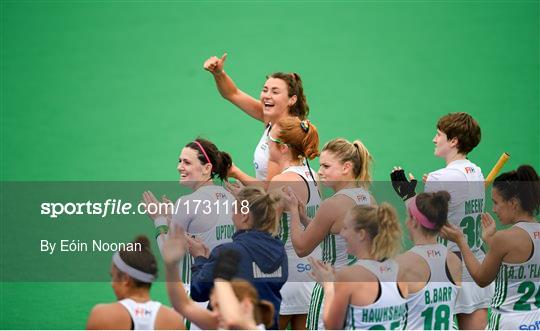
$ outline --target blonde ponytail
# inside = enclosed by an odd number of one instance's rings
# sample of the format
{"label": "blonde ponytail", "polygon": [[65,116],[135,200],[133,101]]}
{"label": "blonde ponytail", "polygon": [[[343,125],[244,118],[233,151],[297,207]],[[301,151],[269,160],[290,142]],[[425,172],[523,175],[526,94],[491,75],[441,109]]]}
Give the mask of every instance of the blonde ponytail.
{"label": "blonde ponytail", "polygon": [[385,259],[394,257],[399,251],[401,247],[401,231],[396,210],[392,206],[387,203],[382,203],[380,206],[366,205],[355,206],[351,211],[351,215],[353,219],[355,230],[358,231],[362,229],[366,230],[372,240],[370,252],[371,257],[379,261]]}

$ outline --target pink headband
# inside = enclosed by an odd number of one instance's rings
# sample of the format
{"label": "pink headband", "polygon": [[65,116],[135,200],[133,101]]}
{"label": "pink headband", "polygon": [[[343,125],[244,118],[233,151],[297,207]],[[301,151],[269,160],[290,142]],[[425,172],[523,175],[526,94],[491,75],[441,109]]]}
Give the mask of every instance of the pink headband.
{"label": "pink headband", "polygon": [[196,140],[194,140],[194,143],[198,145],[199,148],[205,157],[208,163],[212,164],[202,145]]}
{"label": "pink headband", "polygon": [[416,201],[416,196],[412,198],[408,201],[407,207],[409,212],[414,218],[420,222],[420,224],[426,228],[430,229],[434,229],[436,228],[436,224],[432,223],[425,215],[421,213],[417,206]]}

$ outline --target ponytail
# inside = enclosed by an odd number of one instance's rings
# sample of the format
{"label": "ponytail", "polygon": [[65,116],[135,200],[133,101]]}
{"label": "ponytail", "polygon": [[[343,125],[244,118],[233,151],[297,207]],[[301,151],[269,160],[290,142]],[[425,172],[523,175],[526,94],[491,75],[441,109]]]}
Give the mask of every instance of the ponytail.
{"label": "ponytail", "polygon": [[278,227],[279,223],[278,216],[276,212],[276,206],[282,197],[277,193],[266,193],[261,187],[249,186],[244,188],[238,193],[237,198],[238,202],[247,201],[250,215],[253,222],[252,229],[269,233],[275,236],[278,232]]}
{"label": "ponytail", "polygon": [[493,181],[493,188],[497,190],[505,201],[507,201],[513,198],[517,199],[522,209],[529,214],[534,216],[538,214],[540,209],[540,182],[538,174],[532,166],[528,165],[522,165],[516,170],[515,170],[501,174]]}
{"label": "ponytail", "polygon": [[301,120],[296,117],[284,117],[275,124],[281,129],[278,135],[279,139],[291,147],[291,151],[293,158],[300,158],[304,157],[310,160],[312,160],[319,155],[318,147],[319,145],[319,137],[317,129],[309,120]]}
{"label": "ponytail", "polygon": [[260,300],[254,310],[255,319],[256,323],[260,323],[265,324],[266,328],[270,328],[273,324],[274,311],[275,311],[274,307],[272,303],[266,300]]}
{"label": "ponytail", "polygon": [[198,153],[198,158],[200,162],[204,165],[208,163],[212,164],[211,176],[210,176],[213,180],[216,176],[223,181],[227,180],[227,175],[232,165],[232,160],[231,156],[227,152],[219,151],[216,145],[210,141],[202,138],[197,138],[197,139],[189,143],[184,146],[196,150]]}
{"label": "ponytail", "polygon": [[422,230],[427,234],[436,235],[447,222],[448,216],[448,208],[451,195],[446,191],[440,191],[432,193],[421,193],[416,196],[415,201],[418,209],[434,226],[433,230],[425,227],[426,226],[422,226]]}
{"label": "ponytail", "polygon": [[401,231],[396,210],[392,206],[387,203],[383,203],[379,206],[365,205],[354,206],[351,212],[356,230],[364,229],[369,235],[372,240],[370,254],[372,258],[380,261],[391,258],[397,254],[401,247]]}
{"label": "ponytail", "polygon": [[367,188],[371,182],[372,177],[370,168],[373,161],[372,157],[365,145],[360,140],[356,140],[352,143],[343,138],[337,138],[326,143],[322,150],[330,152],[342,163],[351,162],[352,166],[352,173],[354,177],[363,187]]}

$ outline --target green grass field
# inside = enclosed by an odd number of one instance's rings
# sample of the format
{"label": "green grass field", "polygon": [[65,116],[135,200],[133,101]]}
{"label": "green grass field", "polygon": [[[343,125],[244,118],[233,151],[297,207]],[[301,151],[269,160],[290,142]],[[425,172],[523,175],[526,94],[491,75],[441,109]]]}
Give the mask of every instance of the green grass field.
{"label": "green grass field", "polygon": [[[201,68],[207,57],[229,52],[226,69],[244,91],[257,97],[267,74],[276,71],[294,71],[301,74],[311,111],[310,119],[318,127],[322,143],[336,137],[363,140],[374,157],[374,179],[385,182],[392,167],[399,164],[418,176],[445,165],[432,154],[436,119],[449,112],[464,111],[473,115],[482,127],[482,143],[469,157],[487,173],[503,151],[513,155],[504,171],[525,163],[540,169],[539,40],[539,1],[510,1],[296,1],[290,2],[196,1],[1,1],[1,187],[10,182],[91,181],[177,181],[176,161],[182,145],[200,135],[213,141],[223,150],[230,152],[239,167],[252,171],[252,153],[263,127],[223,100],[215,90],[212,77]],[[33,283],[7,282],[1,277],[0,329],[82,329],[92,305],[115,300],[109,283]],[[25,242],[26,231],[6,231],[8,225],[25,220],[8,218],[9,210],[27,208],[30,216],[40,212],[25,205],[22,198],[17,205],[5,204],[11,192],[2,189],[2,269],[13,267],[5,264],[8,238],[21,237],[22,249],[31,245]],[[152,288],[153,298],[168,303],[162,282]],[[17,267],[38,273],[39,269],[22,261]],[[151,226],[145,222],[140,231],[152,235]],[[40,228],[32,230],[39,236]]]}

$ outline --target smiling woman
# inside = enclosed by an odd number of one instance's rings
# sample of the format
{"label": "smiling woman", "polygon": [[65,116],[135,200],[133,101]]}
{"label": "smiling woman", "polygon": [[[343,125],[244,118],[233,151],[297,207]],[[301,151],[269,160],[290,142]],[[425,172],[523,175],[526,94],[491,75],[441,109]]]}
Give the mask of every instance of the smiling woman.
{"label": "smiling woman", "polygon": [[[209,210],[203,205],[218,206],[232,206],[236,199],[221,186],[214,184],[213,179],[216,177],[223,181],[227,179],[227,173],[232,163],[231,156],[227,153],[219,150],[216,145],[205,139],[198,138],[185,145],[179,157],[178,169],[180,176],[180,184],[193,190],[193,193],[179,198],[174,205],[173,210],[160,210],[154,213],[146,212],[153,221],[156,228],[156,238],[161,253],[163,242],[168,237],[169,225],[179,226],[194,237],[199,239],[211,250],[218,245],[232,241],[232,231],[222,232],[217,229],[233,227],[232,214],[232,208],[214,208]],[[191,266],[194,259],[187,253],[180,265],[180,277],[184,284],[189,287],[191,276]],[[143,200],[147,205],[160,203],[150,191],[143,192]],[[171,203],[168,199],[164,197],[162,203]],[[194,206],[202,203],[201,209]]]}
{"label": "smiling woman", "polygon": [[307,118],[309,111],[309,107],[303,89],[302,81],[299,75],[295,73],[276,72],[268,76],[258,100],[238,89],[233,81],[224,71],[224,63],[227,57],[226,52],[221,58],[211,57],[204,64],[204,68],[213,74],[218,90],[223,97],[238,107],[247,114],[265,124],[265,129],[254,153],[255,178],[248,175],[233,165],[229,175],[246,184],[267,186],[256,181],[268,180],[279,173],[278,166],[269,160],[269,151],[266,137],[271,128],[272,124],[287,116],[293,116],[303,120]]}

